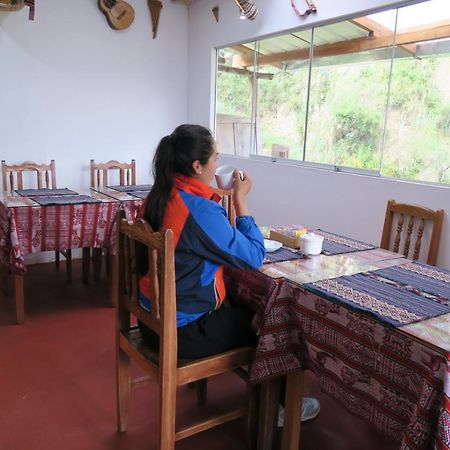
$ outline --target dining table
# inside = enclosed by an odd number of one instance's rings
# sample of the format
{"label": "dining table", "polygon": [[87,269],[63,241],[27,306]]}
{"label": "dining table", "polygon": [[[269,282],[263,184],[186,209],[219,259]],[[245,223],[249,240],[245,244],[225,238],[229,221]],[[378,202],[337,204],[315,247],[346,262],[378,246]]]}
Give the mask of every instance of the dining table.
{"label": "dining table", "polygon": [[116,228],[115,224],[117,212],[124,208],[128,220],[134,220],[149,189],[149,185],[138,185],[125,191],[118,186],[75,191],[66,188],[54,189],[32,189],[0,193],[0,265],[6,268],[14,284],[14,299],[17,324],[23,324],[25,320],[24,293],[24,278],[26,274],[26,255],[47,251],[64,251],[70,249],[83,249],[83,280],[87,282],[89,267],[89,249],[108,249],[113,255]]}
{"label": "dining table", "polygon": [[[337,236],[336,242],[324,242],[324,248],[333,249],[328,255],[306,256],[295,249],[284,247],[268,255],[264,265],[258,270],[226,269],[225,276],[228,295],[251,307],[256,312],[254,323],[259,339],[254,360],[249,370],[250,383],[263,385],[268,396],[259,420],[267,429],[258,449],[270,449],[273,443],[278,397],[271,390],[279,388],[279,377],[287,376],[285,417],[282,439],[282,449],[299,449],[303,371],[308,369],[314,372],[321,390],[332,397],[349,412],[369,423],[380,432],[399,442],[399,448],[406,450],[450,450],[450,272],[406,259],[401,255],[369,245],[351,250],[341,245],[351,243],[352,239]],[[275,411],[269,419],[267,410]]]}

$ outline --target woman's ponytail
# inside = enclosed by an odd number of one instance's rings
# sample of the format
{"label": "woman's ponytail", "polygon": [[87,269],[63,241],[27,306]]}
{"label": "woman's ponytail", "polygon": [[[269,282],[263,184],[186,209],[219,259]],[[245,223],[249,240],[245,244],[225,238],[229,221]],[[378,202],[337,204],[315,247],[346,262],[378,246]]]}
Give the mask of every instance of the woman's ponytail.
{"label": "woman's ponytail", "polygon": [[163,137],[156,150],[153,160],[153,174],[154,182],[151,191],[146,200],[144,209],[145,211],[144,215],[146,219],[150,224],[154,230],[159,230],[161,225],[166,204],[173,186],[175,176],[174,167],[174,144],[172,135]]}

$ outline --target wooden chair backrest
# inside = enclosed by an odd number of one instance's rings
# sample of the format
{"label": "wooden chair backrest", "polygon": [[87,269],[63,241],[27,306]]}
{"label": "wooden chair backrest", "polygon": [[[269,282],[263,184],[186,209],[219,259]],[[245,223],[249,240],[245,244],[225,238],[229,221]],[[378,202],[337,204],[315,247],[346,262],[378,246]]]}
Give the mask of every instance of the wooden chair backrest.
{"label": "wooden chair backrest", "polygon": [[219,188],[214,188],[215,193],[222,197],[221,202],[222,206],[224,207],[227,213],[228,218],[232,226],[234,226],[236,221],[236,215],[233,200],[233,189],[226,190]]}
{"label": "wooden chair backrest", "polygon": [[7,165],[3,159],[2,162],[2,183],[3,191],[13,191],[16,189],[23,190],[23,172],[35,172],[37,179],[37,189],[48,188],[56,188],[56,173],[55,160],[51,159],[50,164],[40,164],[30,161],[26,161],[20,164]]}
{"label": "wooden chair backrest", "polygon": [[108,184],[108,170],[119,170],[119,185],[136,185],[136,164],[133,158],[130,163],[121,163],[115,160],[111,160],[105,163],[95,163],[93,159],[90,160],[90,188],[101,187],[106,187]]}
{"label": "wooden chair backrest", "polygon": [[[171,358],[176,369],[177,351],[176,306],[175,271],[173,236],[172,230],[168,229],[163,232],[153,232],[150,226],[142,219],[136,219],[134,223],[129,223],[126,219],[123,209],[119,214],[116,262],[120,265],[114,275],[119,278],[116,282],[119,289],[114,289],[115,303],[118,309],[119,319],[119,331],[125,332],[130,326],[130,313],[161,337],[160,357]],[[139,304],[139,277],[136,266],[137,260],[137,254],[136,250],[138,243],[147,247],[148,265],[148,274],[150,278],[151,296],[150,301],[152,310],[146,311]]]}
{"label": "wooden chair backrest", "polygon": [[[432,228],[427,259],[427,264],[436,265],[437,258],[444,215],[442,208],[435,211],[428,208],[416,205],[397,203],[392,199],[388,201],[386,211],[380,247],[384,249],[390,249],[391,238],[393,229],[394,216],[397,217],[395,236],[393,240],[393,252],[400,252],[401,242],[403,237],[402,253],[407,258],[412,249],[412,259],[416,261],[419,257],[424,231],[428,223],[431,224]],[[415,237],[414,246],[411,248],[411,242]]]}

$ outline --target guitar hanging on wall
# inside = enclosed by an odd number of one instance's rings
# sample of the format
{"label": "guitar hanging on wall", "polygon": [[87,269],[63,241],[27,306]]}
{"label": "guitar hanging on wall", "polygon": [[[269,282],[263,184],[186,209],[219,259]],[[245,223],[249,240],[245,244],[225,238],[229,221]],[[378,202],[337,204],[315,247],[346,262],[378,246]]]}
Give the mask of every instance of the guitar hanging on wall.
{"label": "guitar hanging on wall", "polygon": [[100,10],[104,13],[107,21],[111,28],[115,30],[122,30],[128,28],[132,23],[134,19],[135,15],[133,7],[129,4],[124,1],[120,0],[98,0],[98,6]]}

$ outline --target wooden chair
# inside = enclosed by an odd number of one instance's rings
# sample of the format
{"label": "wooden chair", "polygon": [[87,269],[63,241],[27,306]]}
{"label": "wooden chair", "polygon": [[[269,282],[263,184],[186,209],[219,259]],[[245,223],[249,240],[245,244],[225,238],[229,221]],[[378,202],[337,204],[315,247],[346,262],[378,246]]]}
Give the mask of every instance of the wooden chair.
{"label": "wooden chair", "polygon": [[219,188],[214,188],[215,193],[216,193],[222,197],[221,203],[227,212],[227,213],[228,218],[230,222],[234,227],[236,220],[236,216],[232,195],[233,195],[233,191],[232,189],[228,190],[226,190]]}
{"label": "wooden chair", "polygon": [[[8,191],[12,192],[16,189],[21,190],[23,189],[23,172],[36,172],[37,188],[40,189],[44,188],[51,189],[56,189],[56,171],[55,160],[51,159],[50,164],[40,164],[30,161],[26,161],[20,164],[8,165],[6,164],[5,160],[2,160],[2,175],[3,191]],[[60,265],[60,252],[66,259],[66,263],[67,281],[70,283],[72,279],[72,269],[71,248],[64,251],[55,251],[55,264],[58,269]]]}
{"label": "wooden chair", "polygon": [[[113,278],[113,293],[116,308],[117,392],[118,430],[122,432],[126,431],[131,388],[139,386],[149,381],[155,381],[159,385],[158,424],[158,449],[173,449],[176,441],[245,415],[249,408],[243,407],[216,416],[178,430],[175,425],[176,397],[177,386],[184,385],[216,375],[237,369],[251,361],[254,349],[250,347],[240,348],[206,358],[191,360],[177,360],[176,296],[173,234],[170,229],[157,234],[141,219],[137,219],[132,225],[127,222],[122,211],[118,220],[118,226]],[[147,246],[152,291],[151,312],[145,310],[138,305],[138,277],[136,273],[136,245],[137,241]],[[160,336],[160,352],[151,351],[143,342],[139,329],[130,325],[131,314]],[[148,375],[133,380],[130,375],[130,359],[135,361]]]}
{"label": "wooden chair", "polygon": [[290,149],[288,146],[277,144],[272,144],[271,155],[272,157],[279,158],[289,158]]}
{"label": "wooden chair", "polygon": [[105,163],[95,163],[93,159],[90,160],[90,188],[101,187],[106,187],[108,184],[108,172],[111,170],[119,170],[119,185],[136,185],[136,164],[133,158],[130,163],[121,163],[115,160],[111,160]]}
{"label": "wooden chair", "polygon": [[[444,215],[442,208],[435,211],[428,208],[416,205],[397,203],[392,199],[387,202],[386,212],[380,247],[384,249],[390,249],[391,243],[391,233],[395,215],[397,219],[392,251],[400,253],[401,241],[403,238],[403,249],[402,253],[406,258],[410,254],[411,240],[415,235],[415,241],[412,253],[412,259],[416,261],[419,257],[424,231],[427,224],[431,225],[431,234],[427,258],[427,263],[431,265],[436,265],[437,258]],[[405,231],[403,228],[404,224],[407,224]]]}
{"label": "wooden chair", "polygon": [[56,174],[55,161],[51,160],[50,164],[40,164],[30,161],[26,161],[22,164],[10,165],[6,164],[5,160],[2,160],[2,175],[3,191],[8,191],[12,192],[16,189],[23,190],[23,172],[35,172],[37,180],[37,189],[48,188],[56,188]]}
{"label": "wooden chair", "polygon": [[[92,158],[90,161],[90,188],[96,188],[101,187],[106,188],[108,184],[108,172],[110,171],[119,170],[119,185],[136,185],[136,164],[133,158],[130,163],[123,163],[113,160],[103,163],[96,163]],[[98,281],[100,277],[102,262],[102,248],[94,248],[92,253],[93,267],[93,272],[94,280]],[[90,248],[83,248],[83,281],[87,282],[89,276]],[[110,258],[108,253],[106,256],[106,271],[108,275],[110,272]]]}

